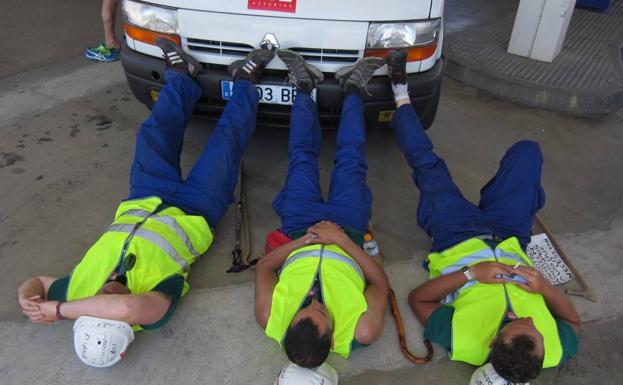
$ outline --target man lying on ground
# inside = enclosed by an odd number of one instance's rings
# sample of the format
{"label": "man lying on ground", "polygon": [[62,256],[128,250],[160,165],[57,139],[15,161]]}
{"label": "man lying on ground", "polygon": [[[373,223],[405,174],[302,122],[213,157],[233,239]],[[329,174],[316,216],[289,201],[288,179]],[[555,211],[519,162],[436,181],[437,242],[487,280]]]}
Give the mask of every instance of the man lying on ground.
{"label": "man lying on ground", "polygon": [[556,366],[576,353],[581,320],[568,298],[545,280],[525,254],[526,245],[530,242],[533,216],[545,203],[545,194],[541,185],[542,153],[537,142],[521,141],[510,147],[502,159],[497,173],[481,190],[481,199],[478,207],[466,200],[454,183],[444,161],[434,153],[432,143],[426,134],[410,102],[405,76],[406,56],[405,52],[392,52],[387,60],[397,108],[392,124],[400,147],[413,171],[412,177],[421,194],[417,214],[418,223],[432,239],[432,249],[427,260],[431,279],[413,290],[409,296],[409,302],[416,316],[425,327],[425,337],[445,347],[451,359],[477,365],[490,361],[499,375],[511,383],[525,383],[537,377],[542,369]]}
{"label": "man lying on ground", "polygon": [[255,315],[258,322],[268,336],[282,345],[289,359],[297,365],[308,368],[318,367],[324,362],[331,350],[347,358],[354,347],[371,344],[381,334],[387,302],[388,282],[385,273],[361,247],[371,213],[372,194],[366,184],[367,164],[365,157],[365,130],[361,95],[376,69],[385,64],[384,59],[368,58],[337,72],[336,76],[345,93],[341,118],[337,136],[337,146],[328,199],[324,201],[320,190],[317,159],[320,150],[321,132],[316,105],[310,95],[315,85],[323,79],[322,73],[293,51],[279,50],[278,55],[288,68],[290,81],[297,89],[297,95],[292,108],[288,154],[289,164],[285,185],[273,202],[273,207],[282,220],[281,231],[294,240],[274,250],[261,259],[256,269]]}
{"label": "man lying on ground", "polygon": [[[213,240],[212,231],[233,201],[240,159],[255,126],[258,97],[255,86],[264,67],[275,55],[269,50],[254,50],[243,60],[233,63],[230,68],[234,81],[234,92],[202,152],[186,179],[182,178],[179,162],[184,133],[195,105],[202,95],[203,89],[193,80],[202,70],[201,64],[168,40],[161,38],[156,42],[163,50],[166,63],[166,84],[162,89],[149,117],[143,124],[137,136],[135,158],[131,170],[129,197],[118,206],[113,223],[87,252],[70,276],[62,278],[38,276],[25,281],[18,290],[18,301],[23,313],[34,323],[50,324],[58,320],[91,316],[74,326],[76,352],[85,363],[100,367],[112,365],[120,359],[124,349],[110,353],[105,346],[133,337],[110,334],[111,325],[127,333],[131,324],[134,330],[159,328],[170,318],[180,299],[189,289],[187,279],[191,264],[208,250]],[[96,337],[107,335],[108,341],[99,341],[88,336],[94,333]]]}

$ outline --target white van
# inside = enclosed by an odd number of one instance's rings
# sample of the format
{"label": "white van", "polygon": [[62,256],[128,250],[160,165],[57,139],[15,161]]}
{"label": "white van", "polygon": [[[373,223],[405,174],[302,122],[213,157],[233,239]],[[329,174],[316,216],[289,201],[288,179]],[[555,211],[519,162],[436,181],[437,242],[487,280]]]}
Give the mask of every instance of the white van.
{"label": "white van", "polygon": [[[204,94],[196,109],[197,114],[218,117],[228,99],[231,79],[226,70],[227,66],[263,44],[296,51],[325,74],[325,79],[317,88],[317,104],[321,120],[338,120],[343,95],[333,75],[337,70],[367,56],[384,56],[391,48],[405,48],[409,51],[408,78],[412,101],[424,125],[428,128],[433,122],[439,101],[442,67],[443,17],[444,0],[153,0],[147,1],[124,0],[123,7],[125,19],[124,27],[126,39],[122,52],[122,61],[130,87],[137,98],[148,106],[152,105],[164,81],[164,63],[161,50],[153,43],[158,36],[165,36],[178,42],[181,47],[203,64],[206,70],[198,79],[204,90]],[[287,126],[293,95],[290,87],[285,87],[286,66],[276,57],[269,65],[258,89],[262,100],[258,110],[258,122]],[[389,121],[395,108],[384,66],[369,83],[368,88],[371,96],[364,96],[365,114],[368,127]]]}

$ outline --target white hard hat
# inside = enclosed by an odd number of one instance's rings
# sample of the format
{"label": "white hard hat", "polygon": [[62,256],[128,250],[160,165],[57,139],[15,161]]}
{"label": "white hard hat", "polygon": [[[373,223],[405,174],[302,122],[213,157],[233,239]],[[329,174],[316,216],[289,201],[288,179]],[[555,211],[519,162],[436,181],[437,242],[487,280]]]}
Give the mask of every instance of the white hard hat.
{"label": "white hard hat", "polygon": [[338,385],[338,377],[337,373],[333,367],[326,363],[324,363],[319,367],[311,369],[301,367],[293,363],[288,363],[281,371],[279,375],[275,380],[274,385]]}
{"label": "white hard hat", "polygon": [[496,372],[491,363],[488,363],[476,369],[473,374],[471,378],[470,385],[529,385],[529,383],[521,384],[517,383],[513,383],[504,379]]}
{"label": "white hard hat", "polygon": [[121,360],[125,354],[127,348],[134,339],[134,334],[131,326],[125,322],[86,316],[81,316],[75,322],[73,327],[74,335],[74,345],[75,351],[81,361],[90,366],[100,368],[112,366]]}

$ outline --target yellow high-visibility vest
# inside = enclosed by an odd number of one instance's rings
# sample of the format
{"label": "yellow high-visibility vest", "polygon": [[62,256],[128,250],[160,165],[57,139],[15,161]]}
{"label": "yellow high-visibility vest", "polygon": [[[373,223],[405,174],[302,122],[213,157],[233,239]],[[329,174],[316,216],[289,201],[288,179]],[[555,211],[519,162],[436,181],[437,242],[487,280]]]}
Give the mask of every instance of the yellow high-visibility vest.
{"label": "yellow high-visibility vest", "polygon": [[[556,322],[548,308],[541,294],[527,292],[513,284],[484,284],[477,281],[470,281],[458,290],[449,305],[455,308],[452,320],[452,347],[449,355],[452,360],[461,361],[480,366],[486,362],[490,352],[489,345],[497,334],[507,310],[512,310],[518,318],[531,317],[537,329],[544,337],[544,354],[543,368],[559,366],[562,356],[562,348]],[[429,261],[430,279],[459,270],[464,266],[469,266],[486,261],[496,261],[500,263],[513,266],[517,264],[532,266],[533,264],[521,248],[516,237],[512,237],[505,240],[492,249],[483,241],[477,238],[472,238],[441,252],[431,253],[428,257]]]}
{"label": "yellow high-visibility vest", "polygon": [[317,272],[319,272],[323,301],[334,322],[333,329],[333,351],[346,358],[349,356],[358,320],[367,309],[367,304],[364,296],[365,280],[359,265],[343,249],[336,245],[310,245],[293,251],[287,258],[282,267],[279,276],[279,280],[273,292],[271,309],[265,332],[281,345],[293,318],[300,309],[312,285]]}
{"label": "yellow high-visibility vest", "polygon": [[[127,243],[126,257],[131,254],[136,256],[134,266],[126,273],[128,290],[133,294],[139,294],[149,292],[162,281],[175,275],[184,276],[183,296],[190,290],[187,279],[191,264],[210,247],[213,237],[209,226],[204,218],[200,216],[187,215],[180,209],[170,206],[160,211],[156,211],[163,202],[158,196],[139,199],[124,201],[118,207],[114,221],[105,233],[100,237],[74,269],[70,277],[66,297],[68,301],[76,300],[96,295],[116,268],[120,260],[123,246]],[[134,329],[139,330],[140,326],[134,325]]]}

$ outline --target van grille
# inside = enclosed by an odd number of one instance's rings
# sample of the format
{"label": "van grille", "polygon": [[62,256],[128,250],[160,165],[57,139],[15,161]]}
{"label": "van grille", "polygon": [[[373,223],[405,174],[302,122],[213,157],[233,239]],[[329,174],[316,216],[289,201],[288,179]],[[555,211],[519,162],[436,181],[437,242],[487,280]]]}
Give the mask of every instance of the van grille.
{"label": "van grille", "polygon": [[188,48],[192,51],[204,52],[221,55],[240,56],[245,57],[250,51],[254,50],[252,46],[247,44],[228,42],[188,38],[187,40]]}
{"label": "van grille", "polygon": [[359,58],[359,50],[330,49],[322,48],[318,49],[314,48],[302,48],[296,47],[294,48],[290,48],[290,50],[297,52],[303,56],[308,61],[313,61],[327,63],[351,63],[356,62]]}
{"label": "van grille", "polygon": [[[251,45],[240,43],[188,38],[186,40],[189,50],[220,55],[236,56],[243,57],[255,48]],[[354,63],[360,58],[360,51],[356,50],[333,49],[321,48],[303,48],[295,47],[290,49],[302,55],[306,60],[311,62],[332,63]]]}

